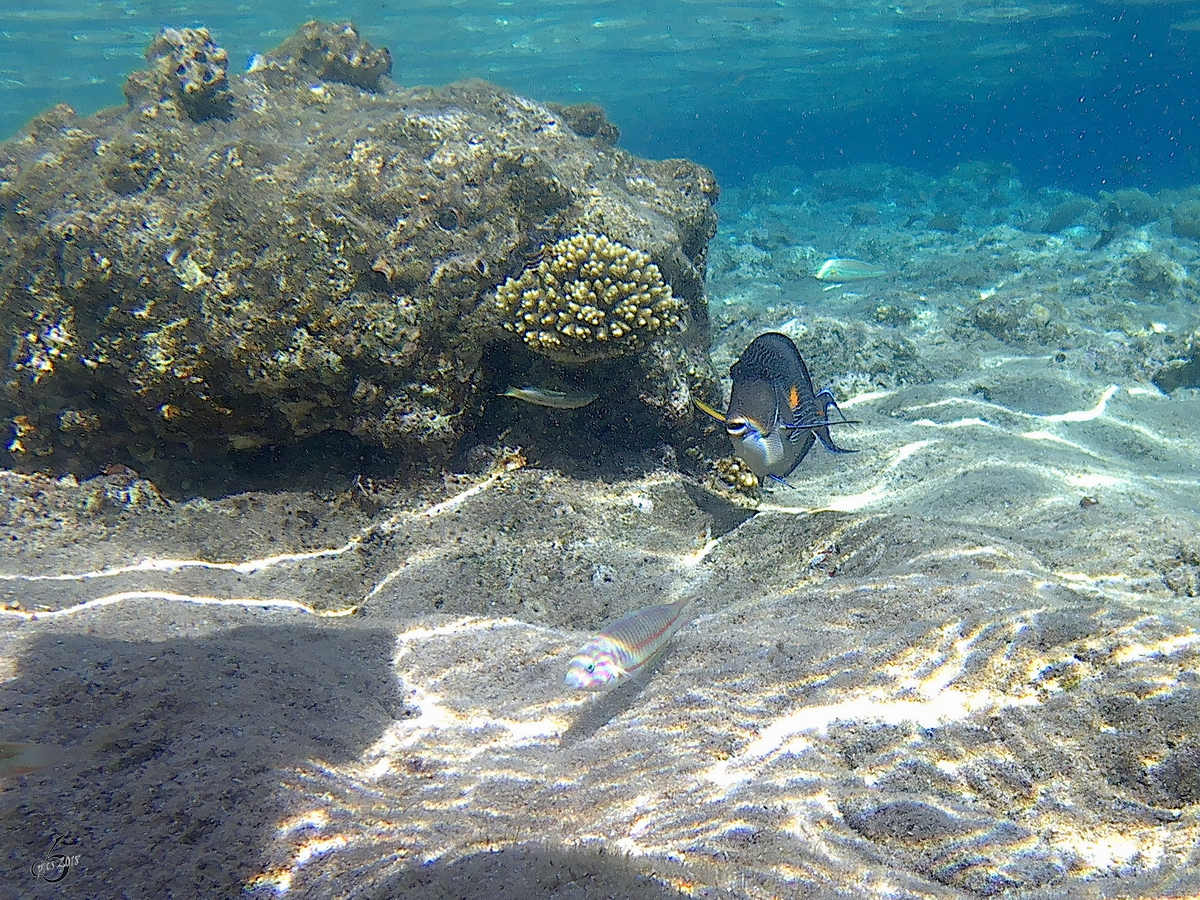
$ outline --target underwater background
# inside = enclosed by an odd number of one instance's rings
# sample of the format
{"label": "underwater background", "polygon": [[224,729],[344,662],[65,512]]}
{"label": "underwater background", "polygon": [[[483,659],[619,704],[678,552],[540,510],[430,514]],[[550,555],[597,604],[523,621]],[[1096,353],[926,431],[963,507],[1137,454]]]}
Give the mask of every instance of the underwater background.
{"label": "underwater background", "polygon": [[[0,399],[11,468],[0,476],[0,897],[507,898],[1147,898],[1200,895],[1200,136],[1196,106],[1200,3],[772,2],[40,3],[0,2],[0,140],[0,234],[0,313],[13,347]],[[764,331],[786,334],[853,424],[834,429],[841,455],[816,445],[784,484],[759,484],[694,400],[725,410],[731,366]],[[540,269],[596,246],[658,298],[672,279],[654,349],[594,359],[518,337],[515,310]],[[601,695],[571,689],[563,674],[586,640],[632,612],[687,599],[687,615],[649,675]],[[234,115],[187,107],[170,52],[214,65],[227,50]],[[361,70],[314,74],[293,31],[305,21],[355,22],[360,35],[329,28]],[[537,255],[488,242],[511,208],[539,210],[567,232],[523,231]],[[362,447],[399,422],[429,440],[430,455]],[[384,409],[361,443],[333,412],[345,398]],[[402,176],[435,173],[423,208],[404,179],[370,181],[391,153]],[[416,336],[473,346],[450,365]],[[218,389],[245,406],[198,418]],[[145,59],[162,27],[211,30],[172,37]],[[391,49],[391,84],[380,85],[379,47]],[[607,221],[613,240],[573,231]],[[470,76],[499,84],[431,89]],[[334,262],[362,276],[338,283]]]}
{"label": "underwater background", "polygon": [[809,2],[805,0],[729,3],[670,0],[624,3],[452,0],[448,2],[266,3],[62,2],[6,5],[0,16],[0,137],[6,137],[40,109],[67,101],[83,114],[122,101],[119,88],[161,26],[207,25],[230,55],[231,71],[274,46],[306,19],[353,20],[368,41],[391,48],[398,84],[440,84],[474,75],[543,101],[600,103],[623,130],[622,146],[639,155],[689,157],[713,168],[722,184],[736,184],[771,166],[789,163],[825,167],[870,160],[938,172],[966,159],[1011,162],[1029,185],[1082,189],[1179,186],[1194,181],[1199,167],[1196,89],[1200,4],[951,0],[904,2]]}

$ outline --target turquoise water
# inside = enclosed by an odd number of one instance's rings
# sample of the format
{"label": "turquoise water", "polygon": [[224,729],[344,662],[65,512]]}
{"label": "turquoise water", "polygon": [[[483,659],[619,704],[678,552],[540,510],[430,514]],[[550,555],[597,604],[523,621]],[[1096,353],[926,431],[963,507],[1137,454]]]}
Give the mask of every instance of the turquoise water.
{"label": "turquoise water", "polygon": [[[121,85],[160,26],[207,25],[237,70],[311,19],[354,20],[373,45],[390,47],[400,86],[481,76],[541,101],[600,102],[634,154],[689,157],[715,169],[722,191],[694,284],[711,384],[627,355],[580,366],[536,355],[496,326],[476,356],[417,356],[417,340],[471,350],[434,298],[490,310],[545,259],[606,221],[633,232],[640,202],[690,196],[707,216],[711,182],[685,165],[631,163],[600,140],[557,132],[572,153],[510,195],[495,147],[456,117],[496,111],[466,90],[425,116],[414,91],[362,95],[346,84],[287,81],[279,116],[169,124],[166,146],[122,142],[131,117],[21,143],[0,203],[0,308],[13,357],[0,393],[0,429],[18,472],[0,468],[0,810],[13,897],[155,897],[362,898],[1012,898],[1200,896],[1200,180],[1193,98],[1200,1],[1147,6],[996,0],[573,3],[471,2],[275,5],[92,3],[21,7],[0,3],[0,137],[56,102],[86,113],[122,101]],[[846,455],[813,449],[786,485],[759,491],[730,455],[736,447],[686,401],[730,397],[730,366],[763,331],[787,334],[853,421],[835,434]],[[570,659],[589,638],[631,611],[690,598],[689,620],[645,679],[593,699],[563,685]],[[474,418],[428,467],[353,439],[355,422],[322,416],[349,397],[377,436],[399,419],[446,429],[445,396]],[[553,208],[557,185],[578,177],[581,197],[610,196],[617,212],[562,215],[563,234],[522,227],[515,254],[470,246],[513,210]],[[426,177],[436,156],[447,190],[380,178],[369,133],[380,121],[427,128],[421,138],[378,141],[404,178]],[[525,386],[599,394],[586,406],[523,404],[504,388]],[[665,444],[654,401],[677,401],[702,424]],[[830,258],[860,259],[886,275],[842,284],[816,276]],[[536,148],[548,110],[502,96]],[[52,887],[37,867],[55,847],[78,862]],[[259,72],[238,85],[247,107],[269,81]],[[680,213],[649,236],[673,251]],[[295,441],[262,446],[272,415]],[[336,281],[347,245],[361,279]],[[575,174],[621,159],[605,182]],[[72,184],[78,162],[94,192]]]}
{"label": "turquoise water", "polygon": [[599,101],[623,130],[623,145],[637,154],[692,157],[714,168],[724,183],[746,181],[770,165],[880,161],[942,171],[966,159],[1002,160],[1016,165],[1026,182],[1082,189],[1179,186],[1193,181],[1199,166],[1194,99],[1200,3],[1119,6],[1102,3],[1016,3],[963,0],[715,3],[661,0],[637,4],[460,0],[456,2],[266,3],[43,2],[18,9],[10,0],[0,18],[0,136],[7,136],[49,104],[66,102],[83,112],[122,102],[121,85],[160,26],[207,25],[237,67],[275,45],[306,19],[353,20],[370,41],[391,48],[400,84],[441,83],[476,75],[545,101]]}

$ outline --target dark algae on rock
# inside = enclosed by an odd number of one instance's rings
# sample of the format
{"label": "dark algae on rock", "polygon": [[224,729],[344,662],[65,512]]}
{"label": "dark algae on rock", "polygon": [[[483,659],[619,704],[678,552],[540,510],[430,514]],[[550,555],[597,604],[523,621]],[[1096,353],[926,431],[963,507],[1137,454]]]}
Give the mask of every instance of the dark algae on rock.
{"label": "dark algae on rock", "polygon": [[[219,460],[228,452],[288,444],[336,430],[420,462],[445,462],[488,398],[488,352],[504,353],[505,376],[536,381],[557,369],[603,396],[614,364],[622,369],[620,402],[668,436],[687,433],[693,385],[703,394],[711,385],[704,278],[708,242],[715,232],[717,187],[710,171],[685,160],[645,161],[612,146],[618,135],[598,107],[549,107],[475,79],[441,87],[398,88],[390,79],[391,56],[360,39],[353,26],[312,22],[239,74],[229,72],[227,56],[205,29],[164,29],[147,51],[148,66],[127,79],[127,105],[81,119],[66,105],[47,111],[0,148],[0,337],[7,464],[26,469],[83,469],[177,457]],[[600,302],[571,311],[539,274],[567,272]],[[546,303],[518,294],[516,288],[545,291]]]}

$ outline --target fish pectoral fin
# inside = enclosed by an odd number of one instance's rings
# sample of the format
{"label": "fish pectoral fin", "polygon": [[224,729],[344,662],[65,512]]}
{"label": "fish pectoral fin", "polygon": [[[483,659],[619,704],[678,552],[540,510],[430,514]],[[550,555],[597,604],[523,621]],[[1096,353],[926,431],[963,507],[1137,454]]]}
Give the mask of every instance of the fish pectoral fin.
{"label": "fish pectoral fin", "polygon": [[696,408],[719,423],[726,424],[726,416],[722,414],[712,407],[693,396],[692,401]]}
{"label": "fish pectoral fin", "polygon": [[668,640],[652,654],[632,673],[626,673],[626,677],[644,686],[659,669],[670,652],[673,642]]}
{"label": "fish pectoral fin", "polygon": [[613,669],[615,676],[614,682],[619,683],[631,678],[636,677],[636,675],[624,667],[614,664]]}

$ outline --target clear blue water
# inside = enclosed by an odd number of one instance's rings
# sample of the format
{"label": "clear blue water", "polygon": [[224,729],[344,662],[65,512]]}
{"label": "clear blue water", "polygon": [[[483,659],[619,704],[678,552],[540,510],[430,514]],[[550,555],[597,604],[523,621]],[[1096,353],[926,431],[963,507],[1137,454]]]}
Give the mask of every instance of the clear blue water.
{"label": "clear blue water", "polygon": [[[552,368],[498,342],[478,366],[461,468],[416,476],[333,430],[213,469],[181,439],[149,450],[138,438],[59,480],[0,471],[0,762],[0,778],[63,749],[71,762],[0,787],[13,895],[38,896],[32,869],[56,835],[83,860],[54,896],[163,896],[284,897],[761,897],[1200,896],[1200,624],[1200,384],[1200,243],[1174,221],[1181,197],[1127,198],[1141,219],[1101,203],[1050,229],[1064,196],[1037,188],[1200,187],[1196,106],[1200,0],[1139,7],[1051,0],[819,0],[560,2],[437,0],[271,4],[0,0],[0,139],[55,102],[87,112],[122,101],[121,85],[160,26],[207,25],[238,68],[310,19],[354,20],[368,40],[391,49],[400,85],[482,77],[542,101],[602,103],[634,154],[691,157],[713,168],[725,190],[706,261],[713,371],[722,376],[757,332],[786,332],[856,423],[836,435],[855,455],[810,454],[788,488],[762,494],[755,518],[713,454],[733,451],[719,432],[695,448],[636,444],[633,391],[619,384],[610,413],[525,408],[488,394],[509,371],[538,378]],[[63,227],[15,227],[14,256],[58,245],[57,261],[10,291],[36,324],[18,373],[51,371],[71,331],[125,354],[119,373],[171,366],[169,330],[207,316],[186,219],[168,234],[140,225],[185,290],[164,270],[119,300],[74,288],[64,259],[109,262]],[[689,595],[697,612],[646,686],[584,704],[565,695],[565,666],[588,635],[638,608]],[[277,332],[249,313],[234,355],[212,343],[236,328],[201,332],[216,378],[182,396],[304,416],[288,381],[219,371],[263,360]],[[105,391],[126,374],[63,378],[0,385],[66,433],[96,434]],[[870,260],[889,275],[843,286],[810,277],[823,258]],[[367,348],[356,389],[412,391],[429,362],[407,364],[375,389]],[[0,415],[0,435],[18,447],[30,424],[21,408]],[[300,316],[285,274],[261,309]],[[308,359],[307,320],[273,358]],[[125,202],[169,221],[173,195]],[[135,468],[193,498],[169,506]],[[982,160],[1014,166],[1019,179],[989,179],[989,167],[953,167]],[[257,280],[243,278],[236,304],[255,313]],[[1153,389],[1165,370],[1180,387],[1170,396]]]}
{"label": "clear blue water", "polygon": [[237,65],[275,45],[306,19],[353,20],[369,40],[392,49],[398,83],[441,83],[469,76],[483,77],[541,100],[600,102],[623,131],[623,146],[638,154],[692,157],[712,167],[725,184],[743,183],[770,166],[793,163],[811,169],[869,160],[939,172],[965,160],[986,159],[1014,164],[1027,184],[1064,186],[1091,192],[1121,186],[1156,188],[1195,183],[1200,165],[1196,91],[1200,1],[1148,6],[1018,0],[787,0],[715,3],[660,0],[641,2],[536,2],[484,0],[262,3],[43,0],[29,5],[0,1],[0,136],[9,136],[40,109],[64,101],[83,113],[122,102],[121,84],[161,25],[207,25]]}

